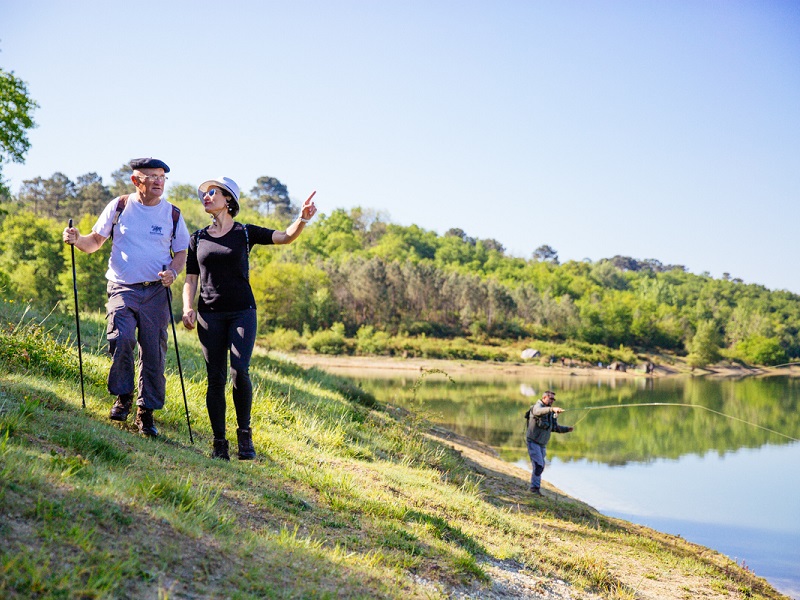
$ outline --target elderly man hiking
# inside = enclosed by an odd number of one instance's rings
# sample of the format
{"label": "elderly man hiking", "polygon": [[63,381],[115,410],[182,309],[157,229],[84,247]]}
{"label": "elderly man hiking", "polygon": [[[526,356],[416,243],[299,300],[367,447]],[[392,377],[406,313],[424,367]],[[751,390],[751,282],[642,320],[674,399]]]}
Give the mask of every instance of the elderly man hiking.
{"label": "elderly man hiking", "polygon": [[557,417],[564,409],[553,406],[555,399],[555,392],[549,390],[543,393],[543,397],[524,414],[528,424],[526,432],[527,446],[532,465],[532,471],[530,491],[535,495],[542,496],[540,489],[541,483],[541,476],[545,468],[546,448],[552,432],[559,433],[565,433],[573,431],[574,427],[560,426],[557,422]]}
{"label": "elderly man hiking", "polygon": [[[108,377],[108,391],[116,397],[108,418],[117,421],[125,422],[132,408],[135,393],[137,407],[136,424],[142,434],[153,437],[158,435],[152,412],[163,408],[165,400],[165,369],[169,319],[168,298],[163,288],[171,285],[185,265],[189,234],[179,210],[167,202],[161,200],[169,167],[162,161],[151,157],[131,160],[131,181],[137,192],[116,198],[106,206],[89,234],[83,236],[72,226],[63,231],[63,241],[87,253],[94,253],[111,237],[112,244],[107,273],[107,336],[112,362]],[[134,388],[134,351],[138,343],[138,386]]]}

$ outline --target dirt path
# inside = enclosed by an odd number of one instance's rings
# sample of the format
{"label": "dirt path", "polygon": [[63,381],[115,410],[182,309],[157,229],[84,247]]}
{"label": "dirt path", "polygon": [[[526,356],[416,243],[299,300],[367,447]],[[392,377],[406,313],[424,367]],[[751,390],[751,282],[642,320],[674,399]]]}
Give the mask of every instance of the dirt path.
{"label": "dirt path", "polygon": [[[334,373],[383,376],[389,373],[419,373],[424,370],[439,369],[451,375],[475,374],[484,375],[540,376],[575,377],[594,377],[628,379],[639,377],[645,377],[644,373],[632,371],[627,372],[596,368],[565,367],[558,364],[547,366],[530,363],[523,363],[476,361],[463,361],[436,359],[386,357],[338,356],[308,354],[289,354],[285,356],[304,367],[317,367]],[[662,376],[668,373],[662,369],[656,376]]]}
{"label": "dirt path", "polygon": [[800,377],[800,366],[796,365],[780,368],[750,368],[737,365],[716,365],[711,369],[697,369],[693,372],[685,365],[677,362],[673,365],[657,363],[653,374],[647,375],[641,370],[616,371],[598,367],[568,367],[560,364],[546,365],[529,362],[499,362],[370,356],[322,355],[306,353],[280,355],[305,367],[317,367],[334,373],[378,377],[390,374],[409,374],[431,369],[439,369],[453,376],[469,374],[523,377],[527,376],[578,377],[601,379],[629,379],[650,377],[657,378],[676,376],[687,376],[717,378],[728,378],[759,377],[781,375]]}

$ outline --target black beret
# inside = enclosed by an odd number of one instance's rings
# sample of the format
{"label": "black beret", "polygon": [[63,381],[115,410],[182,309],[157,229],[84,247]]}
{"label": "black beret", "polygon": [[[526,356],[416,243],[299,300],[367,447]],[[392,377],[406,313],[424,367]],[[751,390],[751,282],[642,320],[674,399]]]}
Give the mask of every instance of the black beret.
{"label": "black beret", "polygon": [[130,161],[129,165],[133,170],[137,170],[147,168],[159,168],[163,169],[165,173],[169,173],[170,170],[167,164],[160,160],[150,157],[146,158],[137,158]]}

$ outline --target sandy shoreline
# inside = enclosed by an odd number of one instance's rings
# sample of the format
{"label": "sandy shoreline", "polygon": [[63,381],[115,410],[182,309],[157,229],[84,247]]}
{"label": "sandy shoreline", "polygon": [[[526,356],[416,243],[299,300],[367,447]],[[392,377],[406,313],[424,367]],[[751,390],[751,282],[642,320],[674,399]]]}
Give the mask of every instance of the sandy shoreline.
{"label": "sandy shoreline", "polygon": [[676,376],[726,378],[759,377],[781,375],[800,377],[800,365],[778,368],[747,368],[734,365],[716,366],[712,369],[692,371],[683,364],[668,365],[656,364],[655,372],[648,376],[643,369],[630,369],[626,371],[617,371],[599,367],[570,367],[559,364],[547,365],[529,362],[500,362],[369,356],[321,355],[308,353],[280,354],[305,368],[316,367],[336,373],[381,376],[410,374],[432,369],[439,369],[451,375],[462,375],[471,374],[489,376],[539,377],[543,376],[562,377],[585,377],[607,379],[659,378]]}

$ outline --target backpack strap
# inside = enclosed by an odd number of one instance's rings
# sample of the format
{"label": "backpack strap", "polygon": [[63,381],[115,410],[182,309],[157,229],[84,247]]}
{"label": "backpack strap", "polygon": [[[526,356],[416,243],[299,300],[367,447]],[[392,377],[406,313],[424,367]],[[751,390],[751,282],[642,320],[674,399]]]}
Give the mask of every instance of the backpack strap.
{"label": "backpack strap", "polygon": [[118,223],[120,216],[124,209],[130,194],[126,194],[119,197],[116,208],[114,217],[112,221],[112,225],[111,232],[109,237],[113,240],[114,228]]}
{"label": "backpack strap", "polygon": [[249,257],[250,249],[248,229],[246,224],[241,224],[244,230],[246,245],[246,249],[247,267],[246,276],[249,281]]}
{"label": "backpack strap", "polygon": [[196,230],[192,235],[193,241],[194,239],[195,253],[198,250],[199,236],[202,231],[206,231],[204,230],[208,228],[207,227],[199,230]]}
{"label": "backpack strap", "polygon": [[179,220],[181,213],[180,209],[176,206],[172,204],[172,218],[173,224],[171,240],[175,240]]}
{"label": "backpack strap", "polygon": [[172,243],[175,238],[179,220],[181,213],[180,209],[176,206],[171,204],[172,208],[172,222],[173,220],[172,234],[170,240],[170,253],[171,257],[174,257],[174,252],[172,248]]}

